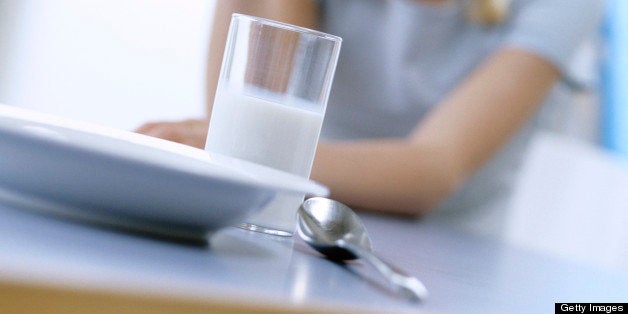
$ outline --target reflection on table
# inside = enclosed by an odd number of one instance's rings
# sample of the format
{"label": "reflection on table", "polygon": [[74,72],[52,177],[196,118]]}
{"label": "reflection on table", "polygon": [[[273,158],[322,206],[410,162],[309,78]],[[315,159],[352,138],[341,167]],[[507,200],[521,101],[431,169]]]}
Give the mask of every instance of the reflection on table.
{"label": "reflection on table", "polygon": [[165,311],[172,310],[278,311],[414,312],[459,313],[548,312],[556,302],[596,302],[625,301],[628,294],[628,279],[620,274],[521,249],[498,242],[453,230],[449,227],[426,221],[411,221],[373,215],[362,215],[378,254],[422,280],[430,291],[430,298],[424,302],[412,303],[398,296],[368,264],[358,261],[342,265],[326,260],[298,239],[282,239],[229,227],[213,235],[206,247],[166,241],[119,231],[55,219],[15,208],[0,205],[0,308],[17,309],[84,308],[97,305],[110,312],[125,306],[134,310],[145,310],[157,307]]}

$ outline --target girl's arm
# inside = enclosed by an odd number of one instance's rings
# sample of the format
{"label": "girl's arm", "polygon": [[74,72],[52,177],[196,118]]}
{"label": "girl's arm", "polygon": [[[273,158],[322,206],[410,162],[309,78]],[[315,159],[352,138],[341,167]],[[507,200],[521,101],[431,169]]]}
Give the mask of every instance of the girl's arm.
{"label": "girl's arm", "polygon": [[333,198],[363,209],[380,210],[392,213],[415,215],[425,214],[463,183],[495,154],[538,108],[541,103],[559,77],[559,70],[545,59],[531,53],[514,49],[504,49],[497,52],[483,63],[456,88],[422,121],[408,137],[401,139],[387,139],[324,143],[319,144],[312,172],[312,178],[330,187]]}

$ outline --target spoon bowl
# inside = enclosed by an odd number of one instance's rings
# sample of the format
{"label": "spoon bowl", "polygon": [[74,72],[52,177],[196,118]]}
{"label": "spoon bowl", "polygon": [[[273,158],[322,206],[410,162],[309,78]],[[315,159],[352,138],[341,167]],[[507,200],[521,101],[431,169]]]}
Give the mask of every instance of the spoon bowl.
{"label": "spoon bowl", "polygon": [[343,247],[338,246],[336,242],[342,240],[349,242],[364,248],[370,251],[372,250],[371,243],[364,226],[359,217],[350,208],[343,204],[332,200],[319,197],[309,199],[304,202],[299,210],[299,220],[298,233],[303,239],[317,250],[332,260],[338,261],[358,259],[358,257],[355,253]]}
{"label": "spoon bowl", "polygon": [[427,295],[427,289],[417,278],[406,275],[375,256],[372,251],[371,243],[364,225],[355,212],[345,205],[336,201],[320,197],[314,197],[303,202],[298,211],[299,216],[297,232],[301,238],[313,248],[332,260],[339,261],[361,258],[367,261],[371,264],[402,293],[414,299],[425,299]]}

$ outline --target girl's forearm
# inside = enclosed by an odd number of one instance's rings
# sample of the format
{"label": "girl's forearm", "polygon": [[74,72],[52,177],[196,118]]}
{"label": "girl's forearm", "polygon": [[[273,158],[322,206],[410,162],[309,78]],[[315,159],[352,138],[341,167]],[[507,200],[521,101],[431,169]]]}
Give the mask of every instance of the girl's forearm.
{"label": "girl's forearm", "polygon": [[418,216],[425,214],[457,186],[459,179],[448,161],[449,159],[439,147],[415,145],[403,139],[384,139],[353,142],[321,143],[318,148],[312,173],[312,178],[325,184],[329,187],[334,198],[361,209],[382,211],[399,214]]}

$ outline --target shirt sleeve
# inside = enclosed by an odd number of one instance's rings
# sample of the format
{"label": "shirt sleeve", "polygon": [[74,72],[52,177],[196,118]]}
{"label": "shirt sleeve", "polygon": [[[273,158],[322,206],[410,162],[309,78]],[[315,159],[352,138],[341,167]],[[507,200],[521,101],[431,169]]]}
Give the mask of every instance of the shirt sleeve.
{"label": "shirt sleeve", "polygon": [[518,6],[512,8],[512,13],[509,32],[504,43],[505,46],[518,48],[530,51],[546,59],[558,67],[564,79],[570,80],[569,65],[578,49],[585,39],[596,33],[604,11],[604,1],[598,0],[530,0],[519,2]]}

